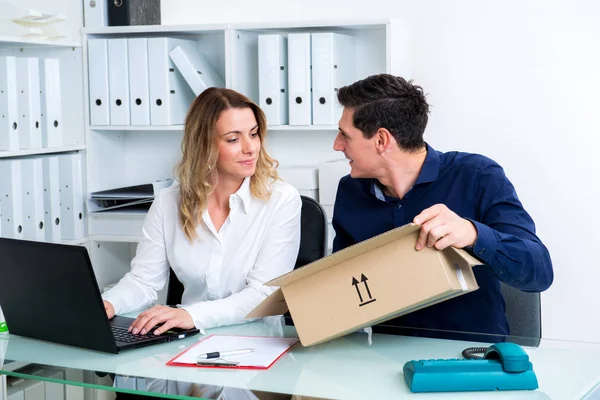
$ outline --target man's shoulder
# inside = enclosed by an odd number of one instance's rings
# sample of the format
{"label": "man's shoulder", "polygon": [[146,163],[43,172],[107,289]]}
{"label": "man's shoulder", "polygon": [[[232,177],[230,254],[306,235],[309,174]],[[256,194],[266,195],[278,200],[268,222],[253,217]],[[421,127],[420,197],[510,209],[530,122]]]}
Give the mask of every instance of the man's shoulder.
{"label": "man's shoulder", "polygon": [[494,160],[482,154],[454,151],[443,153],[441,153],[441,165],[446,168],[468,170],[468,171],[477,172],[493,167],[500,167],[500,165]]}

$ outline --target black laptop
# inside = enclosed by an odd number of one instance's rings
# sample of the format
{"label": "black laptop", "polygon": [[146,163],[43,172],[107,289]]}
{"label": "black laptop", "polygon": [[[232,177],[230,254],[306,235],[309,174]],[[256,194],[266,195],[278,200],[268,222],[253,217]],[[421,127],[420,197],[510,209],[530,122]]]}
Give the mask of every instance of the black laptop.
{"label": "black laptop", "polygon": [[117,353],[123,350],[180,339],[199,332],[198,329],[173,329],[161,335],[134,335],[126,331],[134,319],[117,316],[108,321],[88,252],[84,247],[4,238],[0,238],[0,305],[11,334],[110,353]]}

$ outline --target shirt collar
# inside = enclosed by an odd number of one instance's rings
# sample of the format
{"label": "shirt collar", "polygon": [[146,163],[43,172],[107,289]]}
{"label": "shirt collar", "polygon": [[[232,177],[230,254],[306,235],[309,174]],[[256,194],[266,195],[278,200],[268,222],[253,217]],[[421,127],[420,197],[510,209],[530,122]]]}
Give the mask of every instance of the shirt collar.
{"label": "shirt collar", "polygon": [[436,180],[439,174],[440,164],[440,158],[438,152],[426,143],[427,153],[426,158],[423,165],[419,175],[415,183],[415,185],[423,183],[428,183],[432,182]]}
{"label": "shirt collar", "polygon": [[246,177],[238,190],[231,195],[229,201],[230,209],[234,209],[240,202],[244,211],[247,215],[249,213],[252,196],[250,188],[251,177]]}
{"label": "shirt collar", "polygon": [[[426,143],[427,154],[419,175],[414,185],[432,182],[436,180],[439,174],[440,162],[440,158],[438,152]],[[386,201],[386,197],[383,192],[381,183],[376,179],[371,179],[370,191],[379,201]]]}

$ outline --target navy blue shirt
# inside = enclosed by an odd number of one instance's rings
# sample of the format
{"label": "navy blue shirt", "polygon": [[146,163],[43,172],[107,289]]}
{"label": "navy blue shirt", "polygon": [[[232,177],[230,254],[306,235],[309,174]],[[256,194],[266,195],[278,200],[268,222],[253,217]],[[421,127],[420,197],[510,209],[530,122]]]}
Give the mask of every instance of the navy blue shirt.
{"label": "navy blue shirt", "polygon": [[410,222],[423,210],[436,204],[444,204],[458,215],[471,221],[477,229],[478,237],[472,249],[467,249],[486,264],[472,268],[479,286],[478,290],[414,312],[385,323],[386,325],[483,333],[510,334],[505,314],[505,303],[500,291],[499,280],[524,291],[538,292],[545,290],[551,285],[553,278],[552,263],[547,249],[536,235],[533,221],[520,202],[513,186],[497,163],[481,155],[456,152],[441,153],[427,145],[427,157],[415,183],[402,199],[390,197],[383,194],[381,185],[376,179],[355,179],[347,175],[340,180],[334,209],[333,224],[336,234],[333,244],[334,252]]}

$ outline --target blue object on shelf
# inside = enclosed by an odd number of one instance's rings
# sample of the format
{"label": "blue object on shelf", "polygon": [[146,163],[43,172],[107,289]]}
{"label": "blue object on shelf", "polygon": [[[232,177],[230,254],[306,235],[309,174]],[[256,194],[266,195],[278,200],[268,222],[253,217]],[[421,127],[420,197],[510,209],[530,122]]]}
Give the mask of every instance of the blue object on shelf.
{"label": "blue object on shelf", "polygon": [[413,392],[440,392],[473,391],[520,390],[534,390],[538,388],[538,382],[531,363],[528,356],[522,348],[516,344],[507,342],[495,344],[487,349],[483,359],[446,359],[409,361],[403,366],[404,377],[409,389]]}

